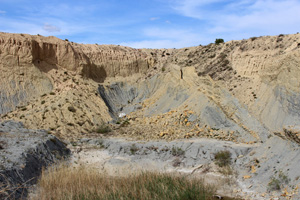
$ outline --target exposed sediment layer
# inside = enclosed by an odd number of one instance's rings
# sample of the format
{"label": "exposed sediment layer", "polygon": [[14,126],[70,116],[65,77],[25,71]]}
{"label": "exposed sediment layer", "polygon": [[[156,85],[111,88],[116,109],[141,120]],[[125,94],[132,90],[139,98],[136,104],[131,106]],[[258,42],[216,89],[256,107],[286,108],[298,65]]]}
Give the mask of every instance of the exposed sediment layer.
{"label": "exposed sediment layer", "polygon": [[26,199],[28,191],[33,184],[36,183],[38,177],[41,173],[42,169],[56,162],[56,161],[66,159],[70,153],[65,144],[63,143],[54,136],[49,134],[43,130],[31,130],[24,128],[23,123],[11,121],[0,122],[0,168],[0,190],[1,188],[0,199]]}
{"label": "exposed sediment layer", "polygon": [[[230,119],[244,130],[258,132],[251,135],[262,135],[262,129],[256,131],[248,127],[260,127],[279,132],[286,126],[300,125],[299,108],[300,84],[298,80],[300,73],[300,34],[256,37],[240,41],[231,41],[218,45],[214,44],[180,49],[136,49],[113,45],[90,45],[78,44],[68,41],[63,41],[54,37],[46,37],[21,34],[12,34],[0,33],[0,67],[2,72],[0,82],[1,113],[6,113],[20,106],[16,111],[9,114],[7,118],[21,120],[29,127],[34,128],[41,124],[44,129],[57,129],[64,134],[68,131],[71,135],[77,132],[85,134],[95,129],[97,125],[112,120],[109,111],[118,112],[122,109],[127,113],[138,110],[141,105],[145,105],[150,102],[154,104],[146,109],[144,113],[140,112],[141,117],[156,116],[175,109],[183,103],[182,98],[189,98],[186,104],[191,104],[201,97],[214,104],[214,110],[210,106],[197,108],[199,120],[206,122],[210,127],[212,119],[211,114],[212,110],[219,121],[225,126]],[[74,102],[84,106],[84,113],[80,112],[67,116],[54,110],[44,107],[56,100],[61,101],[60,105],[70,103],[74,108]],[[113,94],[113,105],[109,105],[101,99],[108,94]],[[128,87],[130,95],[135,97],[124,97],[126,89],[122,84]],[[82,128],[79,118],[83,118],[88,124]],[[96,95],[91,102],[85,102],[92,93]],[[95,108],[99,108],[96,117],[92,112]],[[170,106],[162,107],[166,101],[170,101]],[[193,74],[184,69],[194,69]],[[52,123],[59,124],[59,127],[54,127]],[[48,104],[39,103],[50,100]],[[31,107],[37,107],[34,113]],[[85,98],[74,98],[79,95]],[[112,91],[115,86],[118,90]],[[42,94],[51,94],[46,97]]]}

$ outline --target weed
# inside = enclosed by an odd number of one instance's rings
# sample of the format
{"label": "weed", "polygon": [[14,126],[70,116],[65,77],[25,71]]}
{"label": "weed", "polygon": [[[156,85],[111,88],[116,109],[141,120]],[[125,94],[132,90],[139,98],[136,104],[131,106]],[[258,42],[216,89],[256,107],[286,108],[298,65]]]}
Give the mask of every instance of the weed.
{"label": "weed", "polygon": [[43,100],[42,99],[41,104],[45,104],[45,100]]}
{"label": "weed", "polygon": [[185,151],[178,147],[172,147],[171,154],[174,156],[184,156],[185,152]]}
{"label": "weed", "polygon": [[129,120],[126,120],[122,122],[120,126],[121,127],[126,127],[130,124]]}
{"label": "weed", "polygon": [[130,151],[131,155],[137,154],[135,153],[140,149],[134,144],[132,144],[131,148],[130,146]]}
{"label": "weed", "polygon": [[270,191],[279,190],[290,182],[290,179],[281,171],[280,170],[276,178],[275,176],[274,176],[270,178],[270,182],[268,184],[268,190]]}
{"label": "weed", "polygon": [[96,130],[97,133],[102,133],[102,134],[111,132],[111,128],[107,125],[103,123],[103,124],[99,126]]}
{"label": "weed", "polygon": [[162,67],[162,72],[163,72],[167,69],[165,67]]}
{"label": "weed", "polygon": [[37,194],[33,200],[37,199],[42,200],[50,199],[54,200],[63,199],[79,199],[83,200],[92,199],[121,199],[126,200],[149,199],[153,199],[178,200],[182,199],[189,200],[195,199],[202,200],[212,198],[216,190],[213,186],[205,186],[202,179],[190,179],[185,177],[181,177],[168,174],[146,172],[140,174],[123,177],[111,177],[104,173],[100,173],[95,169],[83,167],[74,168],[70,166],[63,166],[59,167],[54,167],[47,171],[43,171],[40,179],[37,185]]}
{"label": "weed", "polygon": [[216,163],[219,167],[223,167],[227,166],[231,164],[231,153],[229,151],[225,150],[224,151],[220,151],[216,153],[215,153],[214,157],[215,155],[215,159]]}
{"label": "weed", "polygon": [[176,157],[178,158],[175,158],[172,162],[172,166],[175,167],[179,167],[180,166],[182,162],[180,158]]}
{"label": "weed", "polygon": [[225,166],[218,169],[218,171],[222,174],[226,176],[233,175],[233,173],[234,173],[232,168],[229,166]]}

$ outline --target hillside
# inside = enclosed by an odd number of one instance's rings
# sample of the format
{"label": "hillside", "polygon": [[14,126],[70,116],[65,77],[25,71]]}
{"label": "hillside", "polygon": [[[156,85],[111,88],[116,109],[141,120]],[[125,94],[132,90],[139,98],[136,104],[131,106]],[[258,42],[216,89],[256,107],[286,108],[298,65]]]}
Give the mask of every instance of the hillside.
{"label": "hillside", "polygon": [[[300,175],[296,170],[300,140],[300,34],[256,37],[239,41],[230,41],[220,44],[212,44],[179,49],[136,49],[117,45],[79,44],[53,37],[45,37],[36,35],[0,33],[0,108],[1,120],[13,120],[23,122],[27,129],[45,129],[53,135],[70,142],[83,138],[98,136],[97,130],[108,125],[112,130],[107,136],[139,140],[168,140],[199,138],[209,138],[244,145],[249,144],[257,148],[253,156],[262,161],[266,157],[285,157],[292,153],[296,159],[288,158],[286,162],[277,165],[284,170],[289,169],[288,176],[297,184],[296,177]],[[261,174],[277,161],[266,160],[266,165],[261,164]],[[266,184],[271,173],[256,179]],[[266,154],[264,150],[268,145],[273,151]],[[275,150],[275,141],[284,151]],[[126,114],[126,119],[119,119],[120,112]],[[246,159],[244,163],[253,161]]]}

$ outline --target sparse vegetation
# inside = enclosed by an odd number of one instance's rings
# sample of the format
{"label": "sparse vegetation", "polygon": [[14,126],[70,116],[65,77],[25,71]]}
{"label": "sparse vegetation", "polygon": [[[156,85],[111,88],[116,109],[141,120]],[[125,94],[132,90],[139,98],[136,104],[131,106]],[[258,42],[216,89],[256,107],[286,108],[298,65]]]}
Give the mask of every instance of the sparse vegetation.
{"label": "sparse vegetation", "polygon": [[230,167],[232,166],[225,166],[223,167],[222,167],[219,169],[218,170],[220,173],[226,176],[232,175],[234,172],[232,168]]}
{"label": "sparse vegetation", "polygon": [[129,120],[125,119],[127,120],[125,120],[122,122],[121,123],[120,127],[126,127],[130,124]]}
{"label": "sparse vegetation", "polygon": [[183,156],[185,153],[185,151],[178,147],[172,147],[171,154],[174,156]]}
{"label": "sparse vegetation", "polygon": [[229,151],[225,150],[224,151],[220,151],[216,153],[215,153],[214,157],[215,155],[215,162],[219,167],[223,167],[228,166],[231,164],[231,153]]}
{"label": "sparse vegetation", "polygon": [[111,128],[107,125],[103,123],[103,124],[100,125],[96,130],[97,133],[99,133],[103,134],[111,132]]}
{"label": "sparse vegetation", "polygon": [[278,173],[276,178],[276,176],[274,176],[270,178],[270,181],[268,185],[268,190],[270,191],[279,190],[285,186],[290,182],[290,180],[282,171],[278,171],[280,172]]}
{"label": "sparse vegetation", "polygon": [[172,162],[172,166],[175,167],[179,167],[180,166],[182,162],[180,158],[176,157],[178,158],[175,158]]}
{"label": "sparse vegetation", "polygon": [[253,41],[257,39],[257,37],[252,37],[250,38],[252,42]]}
{"label": "sparse vegetation", "polygon": [[76,112],[76,110],[73,106],[69,106],[68,109],[70,112]]}
{"label": "sparse vegetation", "polygon": [[50,92],[50,95],[55,95],[55,92]]}
{"label": "sparse vegetation", "polygon": [[130,152],[132,155],[136,154],[136,153],[139,149],[135,144],[132,144],[131,148],[130,146]]}
{"label": "sparse vegetation", "polygon": [[162,67],[162,72],[163,72],[167,69],[165,67]]}
{"label": "sparse vegetation", "polygon": [[215,40],[215,44],[219,44],[224,43],[224,39],[218,38]]}
{"label": "sparse vegetation", "polygon": [[34,199],[44,200],[49,199],[55,200],[62,199],[68,199],[81,200],[94,199],[115,200],[119,199],[128,200],[148,199],[180,200],[182,199],[189,200],[199,199],[197,200],[213,199],[215,188],[211,186],[204,186],[202,179],[190,179],[183,177],[173,176],[168,174],[152,173],[148,172],[137,175],[132,175],[128,177],[109,177],[108,175],[99,173],[96,169],[88,168],[84,167],[76,168],[66,166],[52,167],[49,171],[43,171],[40,179],[37,184],[38,188],[36,196]]}
{"label": "sparse vegetation", "polygon": [[45,100],[43,100],[42,99],[41,104],[45,104]]}

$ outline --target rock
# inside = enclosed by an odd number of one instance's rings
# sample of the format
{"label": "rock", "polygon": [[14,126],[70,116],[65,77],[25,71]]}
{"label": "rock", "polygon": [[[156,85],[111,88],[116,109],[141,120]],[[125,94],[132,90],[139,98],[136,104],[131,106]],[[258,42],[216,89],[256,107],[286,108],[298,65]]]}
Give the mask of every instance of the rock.
{"label": "rock", "polygon": [[66,148],[66,145],[54,136],[49,134],[43,130],[33,130],[27,129],[19,122],[10,121],[0,122],[0,139],[2,147],[0,151],[0,175],[0,188],[6,192],[1,192],[0,197],[1,199],[10,196],[10,199],[25,199],[28,193],[28,189],[36,182],[38,177],[41,173],[42,169],[60,160],[67,159],[70,153],[70,150]]}

